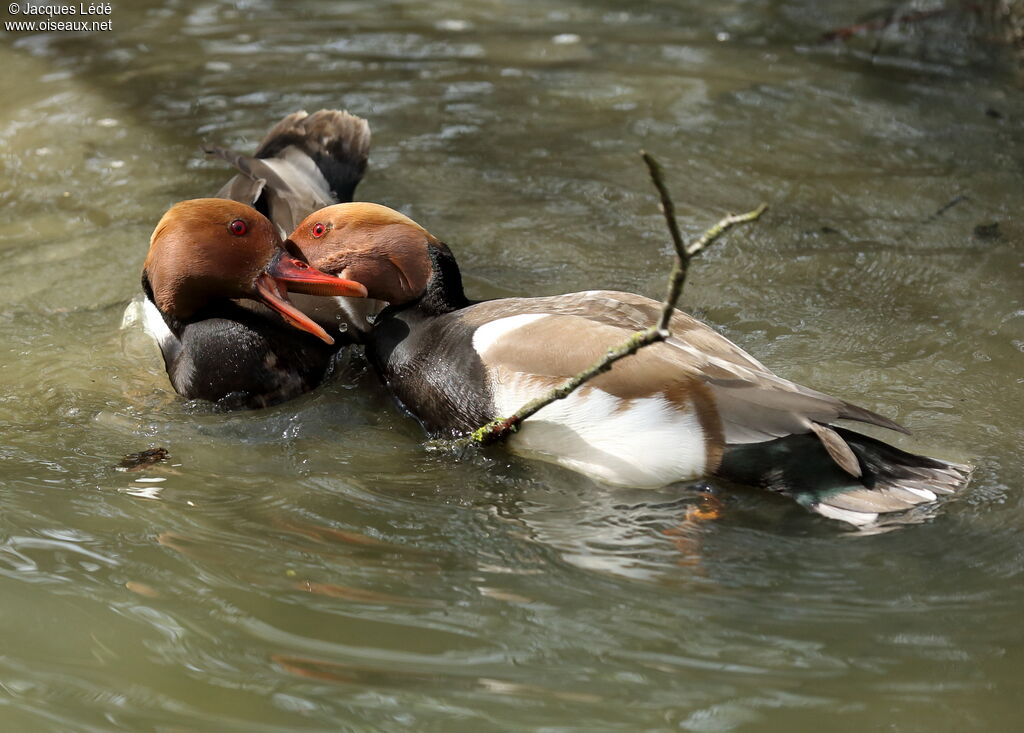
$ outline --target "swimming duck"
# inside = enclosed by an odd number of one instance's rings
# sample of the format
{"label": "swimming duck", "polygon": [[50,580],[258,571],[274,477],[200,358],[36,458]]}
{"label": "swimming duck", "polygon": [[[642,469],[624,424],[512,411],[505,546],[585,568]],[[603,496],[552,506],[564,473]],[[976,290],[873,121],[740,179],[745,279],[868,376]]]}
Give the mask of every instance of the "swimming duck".
{"label": "swimming duck", "polygon": [[164,214],[154,231],[142,275],[147,312],[147,326],[157,337],[173,387],[182,397],[220,402],[224,407],[261,407],[285,400],[312,389],[322,379],[335,352],[333,337],[288,301],[288,290],[319,295],[361,297],[367,293],[360,284],[323,273],[309,266],[300,253],[287,252],[272,223],[255,209],[234,201],[212,198],[179,202]]}
{"label": "swimming duck", "polygon": [[[173,387],[185,398],[211,400],[226,408],[268,406],[294,397],[316,387],[324,379],[343,340],[337,324],[322,326],[293,306],[287,291],[314,295],[303,307],[315,313],[317,300],[349,301],[349,297],[366,296],[363,287],[310,269],[298,249],[287,252],[280,236],[310,211],[351,197],[366,168],[370,134],[366,121],[337,110],[322,110],[311,115],[296,111],[271,128],[253,157],[220,148],[209,148],[207,152],[230,161],[240,172],[222,187],[217,198],[188,201],[175,205],[162,217],[153,234],[143,273],[143,320],[147,331],[158,340]],[[350,308],[355,319],[360,310]]]}
{"label": "swimming duck", "polygon": [[[672,338],[616,363],[611,370],[527,419],[507,443],[514,452],[566,466],[608,484],[652,488],[707,475],[783,492],[819,514],[859,526],[873,525],[962,488],[968,479],[968,467],[908,453],[870,437],[832,424],[838,420],[853,420],[903,432],[909,432],[884,416],[779,377],[726,338],[678,310],[671,321]],[[632,334],[656,322],[662,304],[624,291],[589,291],[550,297],[510,298],[473,303],[464,294],[459,268],[450,249],[409,217],[371,202],[329,206],[306,217],[289,236],[316,268],[364,284],[370,297],[388,302],[365,339],[368,358],[396,399],[435,437],[464,433],[512,412],[587,367]]]}

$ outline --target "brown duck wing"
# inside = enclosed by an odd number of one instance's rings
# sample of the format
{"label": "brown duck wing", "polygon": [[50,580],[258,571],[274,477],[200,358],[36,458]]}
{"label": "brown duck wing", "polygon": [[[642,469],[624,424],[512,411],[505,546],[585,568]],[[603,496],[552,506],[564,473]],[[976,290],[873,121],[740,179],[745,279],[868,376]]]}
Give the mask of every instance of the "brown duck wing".
{"label": "brown duck wing", "polygon": [[[690,376],[709,389],[720,419],[726,443],[751,443],[814,430],[812,423],[828,424],[843,418],[907,432],[888,418],[777,376],[722,335],[678,310],[672,320],[673,338],[662,344],[653,345],[614,365],[611,371],[595,379],[591,385],[625,398],[650,395]],[[528,374],[570,378],[633,333],[655,323],[661,304],[642,296],[611,291],[592,291],[561,296],[491,301],[475,305],[460,312],[469,325],[477,326],[512,316],[541,313],[549,317],[527,321],[487,347],[481,355],[484,363]],[[837,447],[834,458],[842,458],[842,449]]]}
{"label": "brown duck wing", "polygon": [[[657,322],[661,314],[662,304],[649,298],[630,293],[615,291],[587,291],[578,293],[539,299],[546,301],[558,301],[557,307],[561,313],[583,316],[595,321],[626,329],[632,332],[646,329]],[[678,346],[686,345],[694,350],[707,352],[719,359],[750,369],[769,372],[762,364],[730,341],[703,323],[677,309],[669,323],[673,338],[668,342]]]}

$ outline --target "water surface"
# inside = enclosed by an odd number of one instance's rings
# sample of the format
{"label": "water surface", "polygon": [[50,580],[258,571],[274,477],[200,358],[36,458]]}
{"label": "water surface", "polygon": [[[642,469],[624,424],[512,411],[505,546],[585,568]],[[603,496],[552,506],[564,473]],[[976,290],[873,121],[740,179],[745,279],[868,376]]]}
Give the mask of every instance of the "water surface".
{"label": "water surface", "polygon": [[[523,731],[530,730],[849,731],[1003,731],[1019,726],[1024,562],[1022,479],[1024,304],[1021,210],[1024,105],[1018,79],[994,66],[817,45],[820,32],[856,18],[860,2],[813,3],[579,2],[254,2],[115,3],[112,33],[5,34],[0,45],[0,216],[0,729],[14,731]],[[356,355],[318,392],[270,410],[222,415],[172,393],[153,345],[118,325],[134,294],[151,229],[169,204],[216,191],[227,172],[198,153],[203,140],[250,149],[270,124],[293,110],[343,107],[370,120],[375,135],[370,170],[359,196],[400,208],[454,247],[474,298],[614,288],[661,296],[670,248],[637,149],[645,146],[665,164],[684,232],[693,237],[725,213],[770,203],[770,215],[711,249],[693,270],[684,305],[783,375],[903,421],[915,435],[891,437],[899,446],[978,466],[970,488],[928,524],[862,537],[776,497],[719,486],[725,512],[718,522],[685,521],[698,496],[686,485],[653,492],[607,490],[580,476],[494,451],[460,461],[426,449],[418,426],[395,410]],[[172,459],[139,473],[113,470],[122,454],[163,445]],[[997,222],[998,237],[978,236],[975,226]]]}

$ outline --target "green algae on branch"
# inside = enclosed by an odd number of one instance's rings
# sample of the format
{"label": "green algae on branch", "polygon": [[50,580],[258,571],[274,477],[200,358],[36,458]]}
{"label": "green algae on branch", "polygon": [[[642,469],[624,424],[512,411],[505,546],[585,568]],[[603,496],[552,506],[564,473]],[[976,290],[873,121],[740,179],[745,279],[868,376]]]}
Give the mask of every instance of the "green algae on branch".
{"label": "green algae on branch", "polygon": [[586,382],[611,369],[614,363],[635,353],[646,346],[663,341],[672,336],[668,326],[686,281],[690,260],[717,240],[735,225],[756,220],[767,210],[767,204],[762,204],[752,211],[743,214],[727,216],[706,231],[695,241],[688,245],[684,244],[677,223],[674,205],[663,180],[662,169],[655,159],[645,151],[640,152],[660,197],[660,207],[665,217],[676,255],[661,313],[657,323],[642,331],[636,332],[619,346],[609,349],[603,357],[586,369],[544,395],[527,403],[507,417],[497,418],[455,442],[456,446],[475,445],[490,445],[505,439],[518,430],[521,423],[544,407],[557,400],[566,398]]}

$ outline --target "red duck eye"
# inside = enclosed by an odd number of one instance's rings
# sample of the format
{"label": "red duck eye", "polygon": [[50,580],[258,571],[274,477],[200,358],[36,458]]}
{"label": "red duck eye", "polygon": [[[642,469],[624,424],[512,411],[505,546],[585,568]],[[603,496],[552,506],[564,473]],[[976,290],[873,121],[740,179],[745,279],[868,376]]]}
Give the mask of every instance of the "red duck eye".
{"label": "red duck eye", "polygon": [[229,224],[229,231],[236,236],[241,236],[245,234],[248,228],[246,222],[240,219],[236,219]]}
{"label": "red duck eye", "polygon": [[313,237],[318,238],[322,237],[326,231],[326,227],[323,223],[319,222],[314,224],[311,231]]}

